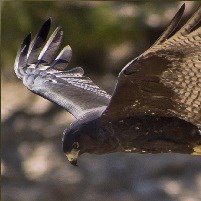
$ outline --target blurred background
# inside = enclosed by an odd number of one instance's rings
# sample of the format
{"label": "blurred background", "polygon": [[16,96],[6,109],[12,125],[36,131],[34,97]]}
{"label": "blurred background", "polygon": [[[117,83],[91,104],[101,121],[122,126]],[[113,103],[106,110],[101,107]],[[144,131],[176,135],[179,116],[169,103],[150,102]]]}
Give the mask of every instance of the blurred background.
{"label": "blurred background", "polygon": [[[53,23],[51,31],[61,24],[64,31],[63,47],[69,44],[73,51],[73,57],[69,67],[82,66],[85,70],[85,74],[110,93],[113,91],[118,73],[129,61],[147,49],[159,36],[183,2],[174,2],[170,1],[164,2],[101,2],[84,1],[80,2],[48,1],[4,1],[1,5],[1,108],[2,136],[1,165],[2,201],[76,201],[80,200],[87,201],[114,201],[148,201],[152,200],[175,201],[201,201],[201,159],[195,156],[175,154],[142,155],[138,154],[127,154],[119,153],[100,156],[85,154],[81,156],[78,162],[79,167],[74,167],[68,163],[65,156],[62,152],[61,143],[62,131],[75,119],[61,108],[33,94],[24,87],[21,81],[17,79],[14,73],[13,65],[17,50],[25,35],[30,32],[34,35],[45,20],[51,16]],[[198,2],[188,1],[186,5],[185,13],[181,23],[182,25],[198,6]]]}

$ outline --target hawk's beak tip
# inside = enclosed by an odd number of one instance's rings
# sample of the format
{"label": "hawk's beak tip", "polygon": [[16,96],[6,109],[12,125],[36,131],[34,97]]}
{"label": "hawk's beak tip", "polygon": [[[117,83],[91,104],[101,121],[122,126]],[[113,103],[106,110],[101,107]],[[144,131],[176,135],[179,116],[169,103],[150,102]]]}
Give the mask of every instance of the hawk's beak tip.
{"label": "hawk's beak tip", "polygon": [[78,160],[74,160],[72,161],[69,162],[74,166],[77,166],[78,168],[77,161]]}

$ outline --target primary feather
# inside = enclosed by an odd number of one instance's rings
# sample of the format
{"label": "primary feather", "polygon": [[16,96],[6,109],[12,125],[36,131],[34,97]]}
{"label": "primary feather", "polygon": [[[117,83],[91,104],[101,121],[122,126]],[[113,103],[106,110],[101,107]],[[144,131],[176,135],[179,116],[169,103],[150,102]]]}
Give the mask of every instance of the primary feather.
{"label": "primary feather", "polygon": [[94,109],[107,106],[111,97],[105,91],[100,89],[97,85],[94,84],[90,78],[83,76],[84,70],[80,67],[68,70],[65,70],[72,56],[72,51],[69,45],[65,47],[58,55],[58,52],[63,33],[60,27],[56,29],[45,44],[46,39],[51,25],[51,21],[49,18],[43,25],[35,38],[31,41],[31,35],[29,34],[24,40],[18,52],[15,62],[15,70],[16,74],[23,82],[26,87],[33,92],[63,107],[77,118]]}

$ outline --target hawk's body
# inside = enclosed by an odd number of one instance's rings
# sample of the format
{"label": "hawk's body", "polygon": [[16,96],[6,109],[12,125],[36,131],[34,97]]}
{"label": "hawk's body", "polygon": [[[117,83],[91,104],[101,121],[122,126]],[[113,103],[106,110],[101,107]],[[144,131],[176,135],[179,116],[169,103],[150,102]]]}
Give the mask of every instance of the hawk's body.
{"label": "hawk's body", "polygon": [[[201,133],[198,127],[186,121],[173,117],[169,117],[151,116],[147,115],[143,116],[134,116],[116,120],[109,121],[105,121],[101,114],[105,110],[101,111],[100,109],[99,113],[90,113],[84,118],[75,122],[66,130],[73,131],[73,133],[68,135],[68,139],[64,137],[63,148],[64,152],[68,150],[70,139],[78,138],[79,143],[83,150],[80,150],[80,154],[87,152],[88,153],[105,154],[103,153],[122,152],[147,153],[166,153],[171,152],[184,153],[189,154],[194,152],[195,145],[201,144]],[[76,131],[79,127],[79,131],[87,135],[80,135]],[[92,141],[87,138],[89,135]]]}
{"label": "hawk's body", "polygon": [[112,97],[92,82],[90,78],[85,77],[83,69],[79,67],[71,70],[66,70],[68,64],[71,58],[72,54],[71,48],[67,45],[56,58],[63,33],[60,27],[56,29],[44,46],[45,41],[50,28],[51,23],[50,19],[46,21],[36,36],[31,43],[31,34],[26,37],[18,53],[15,63],[15,71],[18,77],[23,80],[24,85],[33,92],[51,101],[60,105],[75,116],[77,121],[64,131],[63,144],[63,151],[66,153],[69,160],[74,163],[79,155],[86,152],[91,153],[107,153],[121,151],[143,153],[155,153],[168,152],[191,153],[196,150],[197,154],[201,154],[201,149],[196,147],[201,146],[201,31],[200,23],[201,19],[201,9],[199,8],[186,24],[172,36],[171,35],[180,20],[186,6],[183,5],[179,10],[168,27],[154,45],[123,68],[119,75],[118,81]]}

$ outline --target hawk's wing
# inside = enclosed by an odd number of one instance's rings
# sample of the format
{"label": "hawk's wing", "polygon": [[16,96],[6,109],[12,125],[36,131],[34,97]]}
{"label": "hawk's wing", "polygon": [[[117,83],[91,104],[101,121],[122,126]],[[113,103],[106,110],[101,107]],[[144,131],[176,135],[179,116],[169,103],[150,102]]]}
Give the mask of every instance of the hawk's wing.
{"label": "hawk's wing", "polygon": [[70,46],[66,46],[56,58],[61,41],[63,33],[60,27],[57,28],[46,43],[44,46],[44,44],[50,28],[51,22],[50,19],[45,22],[36,36],[31,43],[31,35],[29,34],[24,40],[18,52],[15,62],[15,71],[17,76],[22,79],[24,84],[29,90],[63,107],[77,118],[78,118],[90,110],[108,105],[110,98],[108,94],[97,86],[87,77],[83,76],[84,72],[82,68],[78,67],[70,70],[65,70],[71,58],[72,52]]}
{"label": "hawk's wing", "polygon": [[[151,115],[160,116],[174,116],[190,122],[200,127],[201,125],[201,29],[200,25],[201,17],[201,9],[199,8],[198,10],[192,17],[177,33],[170,37],[170,35],[175,28],[183,13],[184,9],[184,4],[179,10],[168,27],[162,35],[151,48],[128,64],[120,73],[116,87],[108,107],[103,114],[106,118],[118,119],[125,118],[129,116]],[[195,25],[199,25],[197,29]]]}

